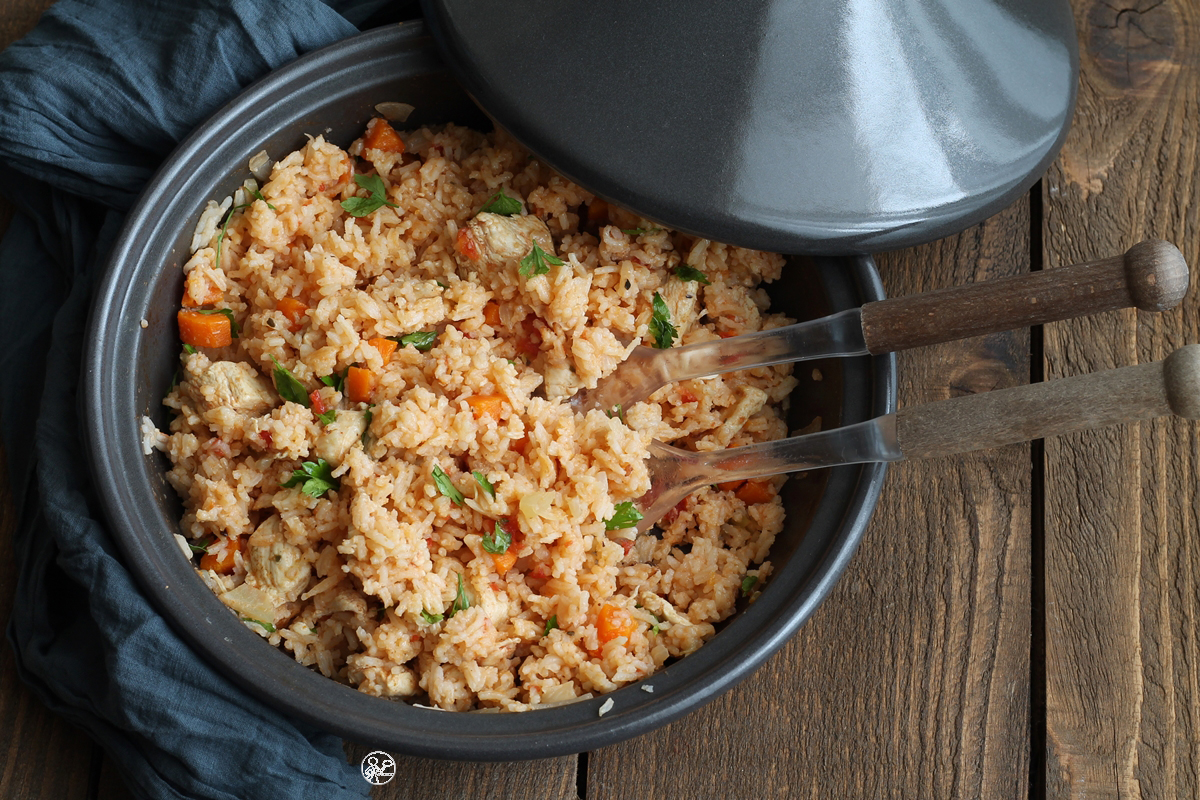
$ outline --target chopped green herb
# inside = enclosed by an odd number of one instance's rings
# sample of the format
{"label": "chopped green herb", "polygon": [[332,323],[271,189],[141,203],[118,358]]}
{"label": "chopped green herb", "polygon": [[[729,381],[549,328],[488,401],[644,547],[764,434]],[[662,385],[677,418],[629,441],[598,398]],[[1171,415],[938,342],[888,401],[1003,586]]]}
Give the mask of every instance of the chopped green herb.
{"label": "chopped green herb", "polygon": [[336,490],[340,485],[339,481],[332,476],[332,467],[322,458],[315,462],[302,462],[301,467],[295,470],[289,480],[282,484],[282,488],[291,488],[299,486],[302,492],[315,498],[321,498],[328,490]]}
{"label": "chopped green herb", "polygon": [[557,617],[556,615],[552,615],[545,624],[543,636],[547,636],[551,630],[558,629]]}
{"label": "chopped green herb", "polygon": [[207,539],[198,544],[189,542],[190,549],[195,553],[200,553],[205,554],[208,552],[208,548],[216,541],[212,539]]}
{"label": "chopped green herb", "polygon": [[419,351],[426,352],[430,350],[434,345],[438,336],[438,331],[420,331],[401,336],[400,337],[388,337],[402,346],[411,345]]}
{"label": "chopped green herb", "polygon": [[421,617],[426,624],[432,625],[442,621],[444,617],[441,613],[434,614],[424,610],[421,610]]}
{"label": "chopped green herb", "polygon": [[449,611],[446,615],[447,619],[452,618],[457,612],[467,610],[470,606],[469,598],[466,592],[463,580],[462,573],[459,573],[457,580],[457,590],[455,599]]}
{"label": "chopped green herb", "polygon": [[616,505],[614,509],[614,513],[612,517],[604,521],[606,530],[617,530],[629,528],[635,526],[637,522],[643,519],[644,515],[636,509],[631,501],[626,501]]}
{"label": "chopped green herb", "polygon": [[622,423],[626,422],[625,415],[622,404],[618,404],[610,410],[605,412],[609,418],[619,418]]}
{"label": "chopped green herb", "polygon": [[230,323],[232,338],[239,338],[240,331],[240,327],[236,321],[232,310],[228,308],[222,309],[198,309],[198,313],[205,315],[211,315],[220,314],[226,316]]}
{"label": "chopped green herb", "polygon": [[194,354],[197,352],[197,348],[192,345],[184,343],[183,348],[184,352],[188,354]]}
{"label": "chopped green herb", "polygon": [[432,470],[434,482],[439,492],[453,501],[457,505],[462,506],[464,501],[464,496],[455,486],[449,477],[439,466],[435,465]]}
{"label": "chopped green herb", "polygon": [[563,264],[562,260],[542,250],[538,243],[534,240],[531,251],[520,261],[519,275],[528,277],[545,274],[549,272],[550,265],[559,266]]}
{"label": "chopped green herb", "polygon": [[654,228],[643,228],[621,229],[623,233],[634,236],[659,232],[663,229],[656,227]]}
{"label": "chopped green herb", "polygon": [[373,410],[374,404],[370,404],[364,413],[365,426],[362,434],[360,440],[364,449],[367,447],[369,438],[369,431],[373,416]]}
{"label": "chopped green herb", "polygon": [[278,210],[269,202],[264,197],[259,190],[256,189],[251,191],[252,196],[259,200],[263,201],[272,211]]}
{"label": "chopped green herb", "polygon": [[272,634],[276,632],[276,627],[272,624],[248,617],[242,617],[243,621],[257,625],[265,630],[268,634]]}
{"label": "chopped green herb", "polygon": [[231,207],[225,215],[223,221],[217,240],[215,259],[215,268],[220,269],[221,267],[222,244],[227,232],[227,228],[234,213],[249,207],[249,204],[239,204]]}
{"label": "chopped green herb", "polygon": [[176,368],[173,374],[172,380],[168,390],[168,395],[178,386],[179,382],[180,372],[178,368]]}
{"label": "chopped green herb", "polygon": [[670,311],[660,294],[656,292],[653,297],[652,306],[652,316],[649,326],[649,330],[654,339],[654,347],[658,349],[666,349],[671,347],[678,333],[676,328],[670,321]]}
{"label": "chopped green herb", "polygon": [[742,596],[748,596],[753,588],[758,582],[759,578],[755,575],[750,575],[746,574],[742,580],[740,589]]}
{"label": "chopped green herb", "polygon": [[681,281],[694,281],[706,285],[712,285],[705,273],[687,264],[680,264],[675,268],[674,273]]}
{"label": "chopped green herb", "polygon": [[483,537],[482,544],[484,550],[490,553],[498,555],[507,552],[511,544],[511,536],[497,520],[493,531]]}
{"label": "chopped green herb", "polygon": [[440,288],[445,289],[449,289],[448,285],[440,281],[435,281],[435,282]]}
{"label": "chopped green herb", "polygon": [[487,203],[479,211],[493,213],[500,215],[509,216],[520,213],[521,209],[521,203],[517,199],[510,197],[501,189],[489,199]]}
{"label": "chopped green herb", "polygon": [[476,481],[491,498],[495,498],[495,491],[494,487],[483,473],[479,471],[473,471],[472,474]]}
{"label": "chopped green herb", "polygon": [[320,422],[325,425],[329,425],[335,421],[337,417],[337,409],[330,409],[325,412],[317,414],[317,417]]}
{"label": "chopped green herb", "polygon": [[335,374],[319,377],[319,380],[326,385],[331,387],[340,393],[344,393],[344,386],[345,378],[348,368],[341,375]]}
{"label": "chopped green herb", "polygon": [[393,208],[398,208],[396,204],[387,200],[385,187],[379,175],[366,175],[356,174],[354,180],[357,185],[370,193],[369,197],[355,196],[342,201],[341,206],[349,214],[356,217],[363,217],[386,205]]}
{"label": "chopped green herb", "polygon": [[655,635],[659,634],[661,627],[661,623],[656,622],[651,628],[651,633]]}
{"label": "chopped green herb", "polygon": [[278,393],[284,400],[297,403],[307,407],[311,406],[309,396],[302,383],[284,366],[272,355],[272,361],[276,364],[273,373],[274,383]]}

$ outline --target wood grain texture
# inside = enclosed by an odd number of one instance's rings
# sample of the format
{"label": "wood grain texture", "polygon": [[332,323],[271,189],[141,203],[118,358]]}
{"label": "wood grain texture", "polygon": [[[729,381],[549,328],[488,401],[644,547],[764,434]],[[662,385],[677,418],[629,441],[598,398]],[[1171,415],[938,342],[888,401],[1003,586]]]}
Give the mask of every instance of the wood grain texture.
{"label": "wood grain texture", "polygon": [[[460,798],[474,800],[577,800],[576,775],[578,757],[573,756],[522,762],[496,763],[467,763],[398,756],[396,777],[387,784],[375,788],[371,793],[373,800],[435,800],[439,798]],[[347,742],[346,754],[352,764],[361,764],[364,757],[376,748]]]}
{"label": "wood grain texture", "polygon": [[[1196,620],[1200,612],[1200,553],[1197,490],[1200,448],[1196,424],[1172,419],[1068,436],[1045,443],[1045,495],[1046,797],[1195,798],[1200,792],[1200,717]],[[1044,180],[1044,257],[1047,268],[1104,254],[1150,235],[1177,243],[1192,266],[1200,262],[1197,239],[1200,96],[1200,4],[1194,0],[1135,0],[1123,3],[1075,2],[1081,46],[1081,84],[1075,123],[1061,155]],[[1200,334],[1200,304],[1194,294],[1177,310],[1158,315],[1124,312],[1048,326],[1045,332],[1046,379],[1158,359]]]}
{"label": "wood grain texture", "polygon": [[[709,705],[659,731],[590,754],[586,800],[705,798],[916,798],[1028,797],[1029,576],[1030,466],[1028,446],[1020,445],[986,453],[894,466],[862,546],[830,598],[793,640],[746,682]],[[994,218],[956,237],[878,259],[889,294],[910,293],[1027,271],[1030,221],[1024,200]],[[1023,383],[1028,379],[1028,335],[1024,331],[941,345],[900,356],[900,403],[906,405]]]}
{"label": "wood grain texture", "polygon": [[1050,271],[1041,271],[953,287],[948,287],[920,295],[897,297],[866,304],[862,310],[862,328],[868,351],[874,354],[889,353],[967,337],[1011,330],[1114,309],[1136,307],[1159,311],[1177,305],[1188,288],[1188,269],[1175,246],[1159,241],[1140,242],[1124,254]]}

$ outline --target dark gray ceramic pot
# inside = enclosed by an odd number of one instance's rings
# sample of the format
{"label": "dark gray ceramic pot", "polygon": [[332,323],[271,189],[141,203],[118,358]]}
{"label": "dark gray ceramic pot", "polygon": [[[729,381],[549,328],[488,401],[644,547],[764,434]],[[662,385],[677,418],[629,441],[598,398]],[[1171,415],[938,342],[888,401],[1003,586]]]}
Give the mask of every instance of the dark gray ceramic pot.
{"label": "dark gray ceramic pot", "polygon": [[[109,524],[130,569],[161,612],[213,667],[286,714],[352,739],[408,754],[468,760],[502,760],[546,757],[596,748],[648,731],[702,705],[742,680],[795,632],[826,596],[856,548],[878,495],[885,467],[872,465],[826,470],[786,484],[789,525],[771,553],[777,572],[755,604],[738,612],[700,651],[667,667],[651,679],[653,695],[629,686],[612,694],[613,711],[599,718],[600,699],[524,714],[453,714],[369,697],[304,668],[244,627],[200,581],[172,538],[182,507],[164,477],[168,464],[160,454],[142,455],[138,420],[146,413],[162,427],[168,419],[161,402],[177,367],[180,346],[174,320],[182,290],[182,271],[192,230],[207,200],[225,197],[247,177],[246,161],[263,147],[275,158],[304,144],[304,135],[321,133],[344,146],[359,134],[377,102],[404,101],[417,107],[409,125],[447,121],[487,127],[487,121],[447,73],[419,22],[366,33],[302,58],[255,84],[191,135],[167,161],[130,214],[97,297],[90,325],[84,379],[89,448]],[[828,425],[862,420],[894,409],[894,360],[861,358],[817,363],[827,378],[793,399],[798,425],[820,413]],[[796,259],[774,293],[780,309],[804,318],[882,298],[882,289],[869,257]]]}

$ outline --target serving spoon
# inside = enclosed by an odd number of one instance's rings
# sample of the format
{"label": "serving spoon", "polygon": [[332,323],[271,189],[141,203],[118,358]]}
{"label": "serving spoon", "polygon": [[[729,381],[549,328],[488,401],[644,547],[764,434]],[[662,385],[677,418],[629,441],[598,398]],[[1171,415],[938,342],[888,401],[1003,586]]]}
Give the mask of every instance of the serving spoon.
{"label": "serving spoon", "polygon": [[1200,419],[1200,344],[1181,347],[1162,361],[967,396],[915,406],[845,427],[753,445],[703,453],[688,451],[652,441],[648,463],[652,488],[634,504],[644,516],[635,527],[642,534],[690,493],[704,485],[839,465],[935,457],[985,449],[1083,430],[1172,414],[1188,419]]}
{"label": "serving spoon", "polygon": [[1147,240],[1134,245],[1123,255],[1070,266],[878,301],[825,317],[770,330],[664,350],[640,346],[594,389],[580,391],[568,401],[576,411],[626,409],[668,383],[711,376],[729,371],[825,357],[876,355],[1133,306],[1148,311],[1164,311],[1177,305],[1188,291],[1189,273],[1185,259],[1175,246],[1163,240]]}

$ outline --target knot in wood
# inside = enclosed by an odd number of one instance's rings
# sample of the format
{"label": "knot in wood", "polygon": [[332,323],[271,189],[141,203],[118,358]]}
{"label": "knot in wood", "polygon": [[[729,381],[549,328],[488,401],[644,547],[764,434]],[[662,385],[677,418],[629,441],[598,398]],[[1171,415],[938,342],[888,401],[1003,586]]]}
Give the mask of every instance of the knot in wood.
{"label": "knot in wood", "polygon": [[1093,2],[1087,13],[1087,48],[1099,71],[1113,86],[1123,92],[1152,90],[1168,72],[1179,66],[1176,60],[1176,13],[1172,5],[1161,0],[1124,0],[1124,2]]}

